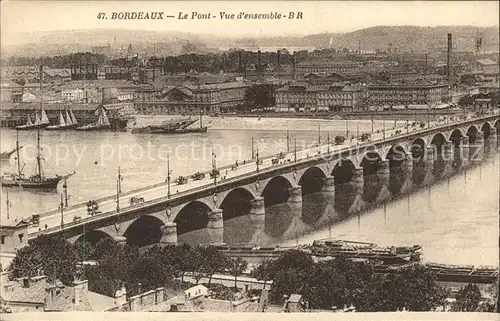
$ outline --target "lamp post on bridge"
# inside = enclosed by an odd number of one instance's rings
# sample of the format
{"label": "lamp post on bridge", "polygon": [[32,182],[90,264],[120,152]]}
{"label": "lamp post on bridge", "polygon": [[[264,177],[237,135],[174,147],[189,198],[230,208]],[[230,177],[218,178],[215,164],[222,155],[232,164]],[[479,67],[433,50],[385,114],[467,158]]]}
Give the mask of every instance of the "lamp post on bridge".
{"label": "lamp post on bridge", "polygon": [[169,163],[169,155],[167,155],[167,196],[169,199],[171,194],[170,185],[171,175],[172,171],[170,170]]}
{"label": "lamp post on bridge", "polygon": [[68,195],[67,182],[67,178],[65,175],[64,180],[63,186],[64,196],[64,201],[65,199],[64,206],[67,207],[68,207],[68,200],[70,197],[70,195]]}
{"label": "lamp post on bridge", "polygon": [[251,137],[251,159],[253,160],[255,155],[254,154],[254,139],[255,138]]}
{"label": "lamp post on bridge", "polygon": [[122,191],[121,184],[121,180],[122,182],[123,178],[121,174],[121,170],[119,166],[118,169],[118,193],[121,193]]}
{"label": "lamp post on bridge", "polygon": [[63,199],[63,195],[61,192],[60,205],[59,205],[61,216],[61,220],[60,224],[62,228],[64,224],[64,206]]}
{"label": "lamp post on bridge", "polygon": [[120,211],[119,196],[119,188],[120,184],[118,179],[117,181],[117,189],[116,198],[115,203],[116,201],[116,212],[118,213]]}
{"label": "lamp post on bridge", "polygon": [[329,132],[327,132],[327,152],[329,155],[330,151],[330,141]]}
{"label": "lamp post on bridge", "polygon": [[320,128],[320,124],[318,124],[318,147],[321,143],[321,139]]}
{"label": "lamp post on bridge", "polygon": [[[217,185],[217,178],[216,161],[216,155],[214,151],[212,151],[212,170],[214,182],[214,185]],[[253,143],[253,137],[252,139],[252,145]]]}
{"label": "lamp post on bridge", "polygon": [[10,211],[11,203],[9,199],[9,194],[7,189],[6,194],[6,207],[7,207],[6,211],[7,215],[7,219],[11,218],[10,217]]}
{"label": "lamp post on bridge", "polygon": [[296,136],[294,139],[294,161],[296,164],[297,160],[297,147]]}
{"label": "lamp post on bridge", "polygon": [[256,171],[259,172],[259,157],[258,144],[256,147]]}
{"label": "lamp post on bridge", "polygon": [[289,136],[289,132],[287,129],[286,133],[286,137],[287,141],[286,142],[287,152],[291,151],[290,150],[289,145],[289,138],[290,140]]}

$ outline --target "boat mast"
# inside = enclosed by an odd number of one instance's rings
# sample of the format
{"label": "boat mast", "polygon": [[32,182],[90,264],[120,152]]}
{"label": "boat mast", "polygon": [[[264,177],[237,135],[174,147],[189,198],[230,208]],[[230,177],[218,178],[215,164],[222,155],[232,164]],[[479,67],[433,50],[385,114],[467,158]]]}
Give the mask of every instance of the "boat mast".
{"label": "boat mast", "polygon": [[[42,168],[41,164],[40,145],[40,126],[37,126],[37,154],[36,159],[37,157],[37,163],[38,175],[41,180],[42,177]],[[39,99],[40,106],[40,110],[42,110],[42,77],[43,65],[40,65],[39,79],[40,83],[40,101]]]}
{"label": "boat mast", "polygon": [[18,135],[19,131],[17,129],[16,134],[16,149],[17,163],[18,177],[20,180],[21,174],[20,160],[19,145],[19,140]]}

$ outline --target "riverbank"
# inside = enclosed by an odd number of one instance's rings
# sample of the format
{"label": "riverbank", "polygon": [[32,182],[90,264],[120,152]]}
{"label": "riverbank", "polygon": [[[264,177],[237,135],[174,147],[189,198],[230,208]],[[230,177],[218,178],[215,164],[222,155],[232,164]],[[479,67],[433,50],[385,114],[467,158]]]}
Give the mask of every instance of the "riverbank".
{"label": "riverbank", "polygon": [[342,120],[349,119],[366,120],[368,119],[385,120],[404,119],[409,118],[410,119],[425,120],[429,117],[432,119],[436,117],[463,114],[464,111],[459,109],[444,109],[440,110],[403,110],[381,111],[365,111],[341,113],[321,112],[302,112],[298,113],[294,112],[280,112],[248,113],[238,113],[231,116],[258,118],[281,118],[304,119],[315,119]]}
{"label": "riverbank", "polygon": [[[372,132],[372,121],[369,119],[351,120],[328,118],[330,119],[316,118],[269,117],[276,116],[274,113],[268,117],[243,116],[217,116],[219,117],[204,116],[202,119],[203,126],[208,126],[210,130],[254,131],[313,131],[317,133],[318,129],[322,132],[330,131],[334,133],[344,133],[348,127],[351,134],[357,131],[364,132]],[[172,115],[136,115],[134,121],[130,123],[130,128],[142,127],[150,125],[160,125],[162,122],[181,117]],[[387,129],[394,127],[394,119],[388,120],[374,120],[373,125],[373,130],[384,129],[384,122]],[[397,121],[397,124],[401,126],[406,122],[406,118]],[[192,126],[199,126],[198,122]]]}

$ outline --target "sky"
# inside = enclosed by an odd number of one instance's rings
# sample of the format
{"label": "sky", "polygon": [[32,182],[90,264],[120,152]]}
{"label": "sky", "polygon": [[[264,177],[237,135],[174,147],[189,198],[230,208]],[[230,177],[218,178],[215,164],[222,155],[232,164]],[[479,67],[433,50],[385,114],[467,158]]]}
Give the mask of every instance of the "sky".
{"label": "sky", "polygon": [[[1,2],[1,23],[2,37],[5,41],[10,35],[19,32],[66,30],[97,28],[114,28],[167,31],[181,31],[193,33],[221,35],[233,37],[248,36],[305,35],[326,32],[347,32],[378,25],[411,25],[422,26],[453,25],[498,26],[499,1],[447,1],[443,2],[405,1],[268,1],[144,1],[49,1],[6,0]],[[212,19],[208,20],[178,19],[179,11],[190,15],[194,12],[217,14],[222,11],[237,14],[241,12],[251,13],[288,12],[303,12],[303,20],[230,20]],[[163,14],[176,16],[162,20],[111,20],[112,12],[128,12],[135,12],[166,12]],[[109,16],[106,20],[96,18],[101,11]]]}

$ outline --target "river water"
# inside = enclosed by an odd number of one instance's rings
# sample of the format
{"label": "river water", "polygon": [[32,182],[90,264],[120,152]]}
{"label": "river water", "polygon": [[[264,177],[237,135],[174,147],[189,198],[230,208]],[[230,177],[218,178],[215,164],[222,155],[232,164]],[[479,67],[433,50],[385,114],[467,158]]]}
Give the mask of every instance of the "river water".
{"label": "river water", "polygon": [[[252,229],[244,216],[225,221],[224,238],[225,243],[238,243],[246,233],[245,241],[266,244],[297,244],[328,237],[400,245],[422,244],[424,251],[424,260],[446,263],[498,265],[499,165],[500,161],[497,154],[487,162],[455,176],[409,195],[359,215],[345,217],[328,227],[323,218],[331,208],[329,200],[314,194],[305,195],[302,209],[298,215],[285,203],[267,208],[265,227]],[[116,190],[117,171],[120,166],[123,178],[121,190],[125,191],[165,181],[166,173],[166,155],[170,154],[170,166],[173,177],[211,169],[213,150],[216,155],[217,166],[230,164],[237,160],[251,159],[251,141],[261,156],[273,154],[287,149],[287,128],[289,132],[288,148],[292,151],[297,140],[297,150],[318,143],[318,124],[322,143],[326,141],[328,132],[331,140],[336,135],[345,135],[347,124],[343,121],[288,120],[284,123],[277,120],[275,129],[271,120],[267,119],[268,123],[256,130],[248,129],[248,119],[239,128],[233,124],[230,130],[216,124],[205,134],[191,134],[175,136],[120,133],[43,132],[42,145],[45,158],[45,172],[63,174],[77,171],[68,181],[69,205],[114,194]],[[57,192],[36,192],[9,188],[10,217],[20,217],[57,208],[62,190],[60,185]],[[19,132],[19,141],[23,147],[20,158],[29,174],[34,168],[36,132]],[[16,131],[1,129],[2,152],[15,146]],[[371,121],[349,121],[350,133],[371,131]],[[9,160],[2,163],[2,171],[16,172],[16,160],[14,156]],[[1,190],[1,217],[6,218],[6,189]],[[393,127],[394,122],[389,121],[384,124],[377,122],[374,129]]]}

